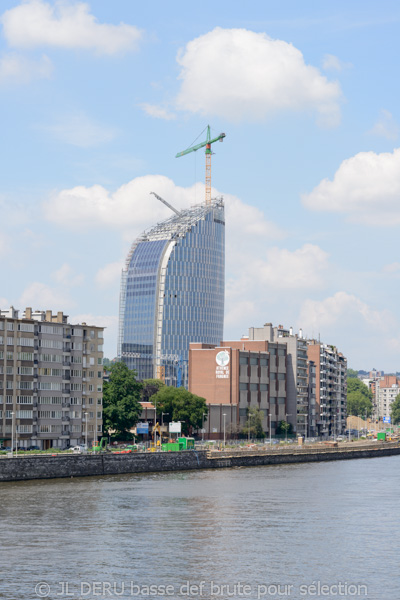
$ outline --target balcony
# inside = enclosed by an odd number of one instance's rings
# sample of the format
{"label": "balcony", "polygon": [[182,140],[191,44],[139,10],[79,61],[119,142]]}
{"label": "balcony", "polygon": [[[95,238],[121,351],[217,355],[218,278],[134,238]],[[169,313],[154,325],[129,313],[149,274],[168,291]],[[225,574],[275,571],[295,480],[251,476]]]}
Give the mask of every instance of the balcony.
{"label": "balcony", "polygon": [[69,430],[65,430],[61,432],[61,437],[70,437],[70,432]]}
{"label": "balcony", "polygon": [[69,409],[71,405],[71,404],[67,402],[63,402],[65,403],[62,403],[62,409],[67,409],[67,408]]}
{"label": "balcony", "polygon": [[66,415],[63,415],[62,418],[62,422],[68,422],[70,421],[70,417]]}

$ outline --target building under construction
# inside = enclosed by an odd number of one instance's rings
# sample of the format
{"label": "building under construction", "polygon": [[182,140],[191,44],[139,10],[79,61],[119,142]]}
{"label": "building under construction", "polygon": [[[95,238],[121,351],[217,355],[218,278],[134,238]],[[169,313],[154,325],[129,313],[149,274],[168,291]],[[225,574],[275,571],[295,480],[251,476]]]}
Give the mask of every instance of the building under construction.
{"label": "building under construction", "polygon": [[224,302],[225,236],[224,204],[222,199],[213,199],[209,202],[179,212],[171,207],[175,214],[142,234],[134,242],[127,257],[121,280],[118,357],[131,369],[137,371],[138,379],[161,378],[168,385],[187,387],[187,372],[189,343],[196,342],[217,345],[223,337]]}

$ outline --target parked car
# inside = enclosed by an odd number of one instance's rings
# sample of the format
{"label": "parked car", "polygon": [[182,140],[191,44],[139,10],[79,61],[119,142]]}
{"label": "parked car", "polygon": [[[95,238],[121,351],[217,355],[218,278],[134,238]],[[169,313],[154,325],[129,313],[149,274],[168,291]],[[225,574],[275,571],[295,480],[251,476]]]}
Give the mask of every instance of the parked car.
{"label": "parked car", "polygon": [[87,448],[83,445],[78,445],[69,449],[76,453],[81,453],[85,451],[86,449]]}
{"label": "parked car", "polygon": [[28,447],[25,449],[29,451],[34,450],[40,450],[40,447],[35,445],[33,445]]}

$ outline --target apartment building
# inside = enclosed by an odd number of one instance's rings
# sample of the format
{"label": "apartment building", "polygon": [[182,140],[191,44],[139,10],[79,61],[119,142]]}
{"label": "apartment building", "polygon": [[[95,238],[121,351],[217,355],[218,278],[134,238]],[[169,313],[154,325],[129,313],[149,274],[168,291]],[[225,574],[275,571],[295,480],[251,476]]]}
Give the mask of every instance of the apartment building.
{"label": "apartment building", "polygon": [[286,346],[287,350],[287,402],[288,422],[292,424],[294,433],[304,436],[313,436],[317,434],[316,425],[315,387],[309,386],[309,373],[307,349],[307,340],[303,338],[301,329],[298,334],[294,334],[292,328],[286,329],[281,325],[273,327],[271,323],[266,323],[263,327],[249,328],[249,340],[264,340]]}
{"label": "apartment building", "polygon": [[386,419],[391,416],[391,406],[399,393],[400,395],[400,380],[394,375],[383,375],[377,383],[376,391],[377,405],[376,419],[379,421]]}
{"label": "apartment building", "polygon": [[19,447],[37,446],[41,449],[64,448],[81,443],[90,443],[102,433],[103,349],[103,328],[85,324],[70,324],[67,316],[60,311],[53,315],[51,311],[34,311],[27,307],[20,319],[18,310],[12,308],[0,311],[0,438],[5,446],[11,446],[11,440]]}
{"label": "apartment building", "polygon": [[264,341],[254,341],[244,338],[238,341],[222,341],[219,346],[191,342],[189,350],[189,391],[206,399],[209,413],[205,426],[207,439],[221,439],[224,430],[229,435],[238,433],[247,423],[249,408],[257,408],[261,410],[263,430],[274,435],[279,422],[286,419],[287,407],[286,403],[287,385],[287,348],[276,343]]}
{"label": "apartment building", "polygon": [[343,432],[346,427],[347,405],[347,359],[332,345],[327,345],[315,340],[310,340],[308,343],[308,359],[314,363],[316,371],[315,375],[316,387],[316,406],[317,428],[319,435],[337,435]]}

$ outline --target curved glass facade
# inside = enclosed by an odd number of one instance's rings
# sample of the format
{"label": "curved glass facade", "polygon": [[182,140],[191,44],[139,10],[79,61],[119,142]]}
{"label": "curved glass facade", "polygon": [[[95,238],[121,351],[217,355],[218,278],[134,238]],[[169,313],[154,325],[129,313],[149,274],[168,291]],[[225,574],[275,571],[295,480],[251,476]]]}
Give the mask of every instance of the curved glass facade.
{"label": "curved glass facade", "polygon": [[158,225],[134,242],[124,270],[121,285],[120,316],[120,358],[132,369],[136,370],[140,379],[164,376],[168,385],[187,384],[187,366],[189,342],[217,344],[223,339],[224,295],[224,249],[225,245],[224,224],[224,208],[222,200],[215,200],[208,206],[204,205],[188,210]]}

